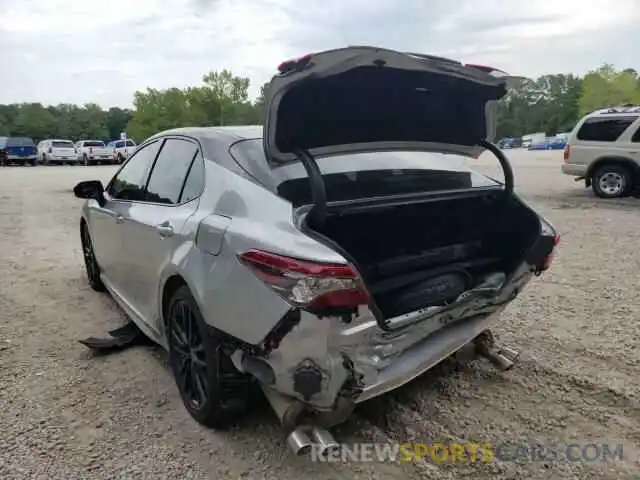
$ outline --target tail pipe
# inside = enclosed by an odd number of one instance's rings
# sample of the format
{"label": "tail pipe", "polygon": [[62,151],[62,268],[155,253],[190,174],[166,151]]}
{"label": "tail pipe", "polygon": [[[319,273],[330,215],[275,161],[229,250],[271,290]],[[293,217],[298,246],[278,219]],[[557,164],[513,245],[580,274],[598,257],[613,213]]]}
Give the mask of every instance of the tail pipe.
{"label": "tail pipe", "polygon": [[511,370],[519,358],[519,352],[516,350],[506,346],[498,346],[493,335],[490,331],[485,331],[476,338],[475,343],[477,353],[483,357],[488,359],[494,366],[503,371]]}

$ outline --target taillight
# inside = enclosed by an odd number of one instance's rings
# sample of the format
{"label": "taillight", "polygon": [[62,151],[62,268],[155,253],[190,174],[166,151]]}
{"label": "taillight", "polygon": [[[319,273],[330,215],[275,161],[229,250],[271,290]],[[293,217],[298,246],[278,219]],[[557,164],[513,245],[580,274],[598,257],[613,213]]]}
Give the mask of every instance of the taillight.
{"label": "taillight", "polygon": [[50,147],[49,146],[48,153],[52,153],[52,148]]}
{"label": "taillight", "polygon": [[570,156],[571,148],[569,144],[567,144],[564,149],[563,156],[565,164],[566,163],[568,163]]}
{"label": "taillight", "polygon": [[542,262],[542,268],[545,270],[549,268],[553,260],[555,252],[555,247],[557,247],[560,241],[560,235],[556,234],[553,239],[554,246],[550,253],[545,257],[544,258]]}
{"label": "taillight", "polygon": [[93,150],[92,147],[89,147],[89,153],[92,153]]}
{"label": "taillight", "polygon": [[259,250],[251,250],[238,256],[240,260],[262,281],[292,305],[311,309],[356,307],[370,302],[367,292],[362,288],[358,275],[349,265],[320,263],[297,259]]}

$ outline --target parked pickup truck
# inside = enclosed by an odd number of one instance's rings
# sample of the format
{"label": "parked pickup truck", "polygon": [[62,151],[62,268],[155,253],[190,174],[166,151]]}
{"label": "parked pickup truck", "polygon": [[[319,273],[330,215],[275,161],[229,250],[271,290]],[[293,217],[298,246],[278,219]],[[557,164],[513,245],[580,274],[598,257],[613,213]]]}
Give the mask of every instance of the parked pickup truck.
{"label": "parked pickup truck", "polygon": [[35,144],[31,138],[25,137],[0,137],[0,165],[3,166],[14,163],[24,165],[30,164],[35,167],[37,161],[37,149]]}
{"label": "parked pickup truck", "polygon": [[125,140],[115,140],[108,142],[107,146],[112,152],[113,159],[115,163],[120,164],[124,162],[135,150],[137,146],[135,142],[130,139]]}
{"label": "parked pickup truck", "polygon": [[114,161],[112,152],[106,147],[104,142],[100,140],[80,140],[75,144],[77,160],[85,165],[104,163],[111,163]]}

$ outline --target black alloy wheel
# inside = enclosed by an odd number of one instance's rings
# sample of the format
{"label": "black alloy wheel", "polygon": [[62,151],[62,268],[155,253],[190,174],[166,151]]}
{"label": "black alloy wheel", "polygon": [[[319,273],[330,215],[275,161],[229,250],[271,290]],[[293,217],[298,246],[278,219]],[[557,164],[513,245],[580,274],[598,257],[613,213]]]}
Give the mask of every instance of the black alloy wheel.
{"label": "black alloy wheel", "polygon": [[87,226],[84,223],[81,227],[81,241],[83,250],[83,254],[87,276],[90,285],[93,290],[101,292],[105,291],[105,287],[100,277],[100,269],[96,259],[89,231]]}
{"label": "black alloy wheel", "polygon": [[174,293],[167,308],[167,334],[169,350],[169,361],[183,404],[191,416],[199,423],[207,427],[222,428],[233,422],[237,415],[246,412],[249,394],[254,386],[248,376],[238,371],[229,357],[224,351],[222,342],[214,330],[206,325],[197,305],[188,288],[183,286]]}

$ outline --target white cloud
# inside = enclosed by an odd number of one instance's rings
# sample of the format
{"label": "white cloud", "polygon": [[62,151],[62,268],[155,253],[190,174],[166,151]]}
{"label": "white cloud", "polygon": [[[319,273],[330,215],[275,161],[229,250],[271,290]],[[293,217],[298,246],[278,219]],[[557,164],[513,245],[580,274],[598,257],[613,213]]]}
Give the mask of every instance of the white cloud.
{"label": "white cloud", "polygon": [[112,0],[107,3],[82,0],[0,0],[0,64],[3,70],[0,82],[0,103],[27,101],[83,103],[93,101],[105,105],[130,105],[134,91],[148,87],[163,88],[199,84],[203,73],[228,67],[236,74],[251,77],[253,96],[284,59],[316,50],[352,44],[366,44],[449,56],[466,61],[492,64],[507,71],[532,76],[558,71],[582,73],[608,60],[621,68],[637,67],[637,46],[640,41],[640,0],[619,0],[614,3],[602,0],[550,2],[546,0],[508,1],[501,0],[415,0],[405,3],[392,0],[324,0],[318,3],[283,0]]}

